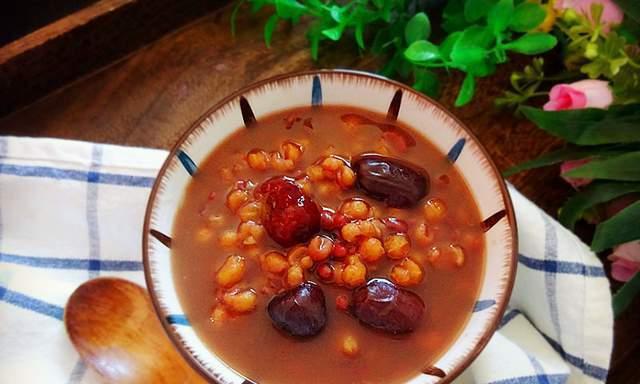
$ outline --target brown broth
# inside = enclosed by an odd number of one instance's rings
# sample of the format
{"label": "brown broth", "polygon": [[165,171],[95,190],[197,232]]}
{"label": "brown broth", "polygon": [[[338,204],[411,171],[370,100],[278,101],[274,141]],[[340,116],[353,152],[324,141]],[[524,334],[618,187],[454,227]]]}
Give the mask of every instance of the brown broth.
{"label": "brown broth", "polygon": [[[436,232],[435,244],[445,246],[451,242],[461,244],[466,254],[463,267],[432,265],[424,258],[427,248],[412,242],[412,255],[423,262],[425,277],[421,284],[407,288],[421,295],[427,307],[422,324],[412,333],[402,336],[392,336],[367,328],[345,312],[336,309],[335,299],[338,294],[350,294],[349,289],[320,284],[325,293],[328,312],[327,326],[318,336],[305,340],[297,340],[284,335],[273,327],[265,308],[272,296],[260,292],[266,280],[254,253],[240,248],[224,249],[218,244],[218,233],[227,229],[235,230],[241,220],[225,207],[225,197],[238,179],[259,182],[283,172],[253,170],[247,167],[244,158],[247,152],[255,148],[276,152],[286,139],[304,144],[305,152],[295,168],[303,171],[318,159],[327,155],[327,148],[332,146],[335,154],[348,158],[361,152],[380,152],[385,144],[379,129],[370,125],[348,126],[339,117],[346,113],[356,113],[382,123],[385,117],[367,111],[341,106],[324,106],[318,109],[304,108],[284,111],[263,117],[251,129],[241,129],[219,145],[199,167],[199,171],[188,187],[181,207],[177,213],[172,235],[173,271],[179,297],[188,319],[203,342],[229,366],[257,383],[400,383],[414,376],[437,359],[455,339],[471,314],[484,269],[484,236],[478,226],[481,220],[475,203],[463,179],[432,144],[410,127],[397,124],[416,138],[416,145],[401,154],[390,147],[389,154],[417,164],[428,170],[431,178],[431,187],[428,197],[440,197],[448,206],[447,216]],[[224,320],[221,324],[212,324],[210,317],[216,302],[215,273],[229,254],[239,254],[247,257],[248,270],[240,286],[253,288],[259,295],[255,312]],[[392,214],[410,223],[409,236],[417,224],[424,221],[421,204],[409,210],[392,210],[352,189],[323,196],[314,185],[314,199],[320,205],[337,209],[342,200],[355,196],[361,197],[387,215]],[[213,236],[203,240],[197,233],[210,225],[205,216],[211,214],[223,214],[224,224],[213,228]],[[356,357],[347,357],[341,351],[342,340],[348,334],[356,338],[360,351]],[[394,262],[386,259],[369,268],[367,277],[387,276]],[[285,129],[285,119],[291,116],[312,119],[313,130],[303,126],[303,121],[296,121],[291,129]],[[283,249],[265,235],[259,252]],[[233,170],[235,165],[235,178],[225,181],[223,169]],[[306,272],[306,279],[318,281],[312,272]],[[470,237],[476,242],[466,245]]]}

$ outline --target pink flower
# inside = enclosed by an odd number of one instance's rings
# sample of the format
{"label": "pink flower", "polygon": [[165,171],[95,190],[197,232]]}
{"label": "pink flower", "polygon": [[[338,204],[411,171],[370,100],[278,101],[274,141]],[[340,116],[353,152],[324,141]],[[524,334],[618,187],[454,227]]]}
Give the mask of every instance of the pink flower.
{"label": "pink flower", "polygon": [[625,243],[614,247],[613,253],[607,258],[612,261],[612,277],[617,280],[625,282],[631,279],[640,269],[640,240]]}
{"label": "pink flower", "polygon": [[551,111],[588,108],[590,107],[597,108],[606,108],[613,102],[613,95],[607,81],[601,80],[583,80],[569,84],[558,84],[552,87],[549,93],[549,100],[543,107],[544,110]]}
{"label": "pink flower", "polygon": [[577,189],[580,187],[587,185],[592,182],[592,179],[584,178],[576,178],[564,176],[564,173],[568,172],[573,169],[577,168],[589,162],[591,160],[588,158],[584,158],[586,159],[570,160],[566,161],[562,163],[560,167],[561,177],[574,188]]}
{"label": "pink flower", "polygon": [[620,24],[624,17],[624,13],[613,0],[557,0],[555,3],[555,8],[559,10],[570,8],[584,15],[593,21],[591,14],[591,8],[592,4],[602,4],[603,8],[602,16],[600,20],[603,25],[603,32],[609,32],[611,26]]}

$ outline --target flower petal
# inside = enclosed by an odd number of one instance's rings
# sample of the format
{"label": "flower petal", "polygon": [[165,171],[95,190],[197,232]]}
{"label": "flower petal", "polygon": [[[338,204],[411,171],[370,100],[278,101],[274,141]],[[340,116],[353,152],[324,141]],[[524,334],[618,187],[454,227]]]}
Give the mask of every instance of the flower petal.
{"label": "flower petal", "polygon": [[636,263],[629,262],[623,259],[617,259],[612,263],[612,267],[611,272],[613,278],[618,281],[625,282],[630,280],[640,269],[640,264]]}
{"label": "flower petal", "polygon": [[592,80],[588,79],[569,84],[574,89],[583,92],[586,98],[585,107],[602,108],[607,108],[613,101],[613,94],[607,81],[601,80]]}

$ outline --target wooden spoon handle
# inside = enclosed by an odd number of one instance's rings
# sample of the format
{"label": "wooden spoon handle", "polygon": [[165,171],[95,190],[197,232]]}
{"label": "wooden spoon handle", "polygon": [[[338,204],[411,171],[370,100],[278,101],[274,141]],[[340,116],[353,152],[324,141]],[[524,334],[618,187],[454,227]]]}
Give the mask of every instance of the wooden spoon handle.
{"label": "wooden spoon handle", "polygon": [[119,383],[205,383],[204,379],[192,369],[176,350],[166,335],[153,311],[149,297],[142,287],[126,280],[115,278],[97,278],[86,282],[77,288],[67,302],[64,319],[66,328],[71,341],[82,358],[86,362],[107,380]]}

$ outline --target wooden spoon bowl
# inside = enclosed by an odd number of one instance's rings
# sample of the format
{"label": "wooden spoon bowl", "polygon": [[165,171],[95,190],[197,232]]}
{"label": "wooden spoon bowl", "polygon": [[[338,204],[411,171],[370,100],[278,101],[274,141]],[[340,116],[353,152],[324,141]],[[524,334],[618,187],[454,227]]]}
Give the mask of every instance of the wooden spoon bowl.
{"label": "wooden spoon bowl", "polygon": [[115,278],[98,278],[86,282],[77,288],[67,302],[64,318],[66,328],[71,341],[83,360],[107,380],[119,383],[205,383],[204,379],[190,367],[174,348],[161,326],[154,312],[148,295],[142,287],[126,280]]}

